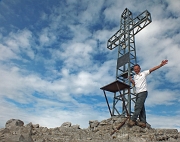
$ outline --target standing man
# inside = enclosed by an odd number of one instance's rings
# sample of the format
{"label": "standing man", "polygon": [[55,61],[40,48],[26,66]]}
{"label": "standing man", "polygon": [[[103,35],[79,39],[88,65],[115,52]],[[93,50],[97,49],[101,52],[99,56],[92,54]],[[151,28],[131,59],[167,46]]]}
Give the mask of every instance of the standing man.
{"label": "standing man", "polygon": [[149,70],[146,70],[142,72],[140,72],[141,70],[140,66],[137,63],[133,68],[135,73],[134,77],[134,81],[131,77],[129,78],[132,84],[135,86],[136,90],[136,101],[133,115],[132,115],[131,119],[128,123],[129,126],[131,127],[135,125],[136,123],[137,118],[139,117],[140,120],[141,121],[136,124],[141,127],[146,127],[146,115],[145,108],[144,104],[148,94],[147,89],[146,76],[150,74],[152,72],[160,68],[169,62],[167,61],[169,60],[163,60],[160,64],[160,65],[154,67]]}

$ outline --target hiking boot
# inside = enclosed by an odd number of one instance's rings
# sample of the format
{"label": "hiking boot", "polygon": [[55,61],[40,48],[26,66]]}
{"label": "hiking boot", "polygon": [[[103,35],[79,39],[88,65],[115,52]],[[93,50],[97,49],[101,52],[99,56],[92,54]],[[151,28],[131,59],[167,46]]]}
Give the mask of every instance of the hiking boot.
{"label": "hiking boot", "polygon": [[134,126],[136,123],[135,121],[131,120],[129,120],[128,125],[130,127]]}
{"label": "hiking boot", "polygon": [[137,126],[144,128],[146,127],[146,123],[142,122],[137,122]]}

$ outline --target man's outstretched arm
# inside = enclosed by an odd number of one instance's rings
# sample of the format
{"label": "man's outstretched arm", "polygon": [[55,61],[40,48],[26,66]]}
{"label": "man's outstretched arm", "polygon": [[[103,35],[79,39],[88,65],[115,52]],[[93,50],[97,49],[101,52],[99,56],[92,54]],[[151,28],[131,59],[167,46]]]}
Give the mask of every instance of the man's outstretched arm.
{"label": "man's outstretched arm", "polygon": [[169,62],[167,61],[169,60],[163,60],[160,65],[154,67],[149,70],[150,72],[150,73],[160,68]]}

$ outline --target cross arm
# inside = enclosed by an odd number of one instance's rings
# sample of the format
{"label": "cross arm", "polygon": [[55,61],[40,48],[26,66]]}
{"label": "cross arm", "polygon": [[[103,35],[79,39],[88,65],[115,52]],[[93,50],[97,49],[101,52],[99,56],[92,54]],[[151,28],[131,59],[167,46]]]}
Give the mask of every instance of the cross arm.
{"label": "cross arm", "polygon": [[134,30],[133,35],[137,34],[140,31],[145,27],[152,22],[151,15],[147,10],[143,12],[138,16],[134,19],[129,21],[128,25],[129,24],[130,24],[131,21],[133,23],[131,27],[128,29],[126,29],[128,27],[124,27],[124,29],[125,29],[127,30],[120,29],[108,40],[107,44],[107,48],[111,50],[115,48],[119,45],[123,44],[122,41],[124,37],[123,35],[127,34]]}
{"label": "cross arm", "polygon": [[119,42],[121,38],[124,34],[123,30],[119,29],[121,30],[119,30],[108,40],[107,44],[107,48],[111,50],[115,48],[119,45]]}
{"label": "cross arm", "polygon": [[151,15],[147,10],[143,12],[138,16],[134,19],[133,20],[133,26],[130,30],[130,31],[133,30],[134,30],[134,36],[136,34],[149,24],[152,22]]}

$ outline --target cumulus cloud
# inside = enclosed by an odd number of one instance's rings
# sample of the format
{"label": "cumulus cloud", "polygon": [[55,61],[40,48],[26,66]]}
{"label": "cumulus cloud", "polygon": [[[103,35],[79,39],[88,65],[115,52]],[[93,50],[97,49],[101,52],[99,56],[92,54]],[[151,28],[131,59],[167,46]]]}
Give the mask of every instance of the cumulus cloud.
{"label": "cumulus cloud", "polygon": [[[170,129],[175,128],[179,130],[180,132],[180,127],[178,117],[179,119],[179,115],[173,116],[169,116],[153,115],[152,114],[150,115],[146,116],[150,118],[148,118],[148,123],[152,125],[150,126],[154,128],[159,128]],[[158,121],[161,120],[163,121]],[[164,125],[165,124],[167,125]]]}

